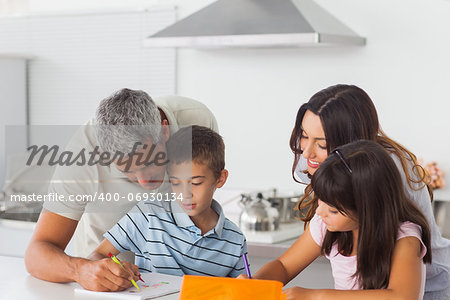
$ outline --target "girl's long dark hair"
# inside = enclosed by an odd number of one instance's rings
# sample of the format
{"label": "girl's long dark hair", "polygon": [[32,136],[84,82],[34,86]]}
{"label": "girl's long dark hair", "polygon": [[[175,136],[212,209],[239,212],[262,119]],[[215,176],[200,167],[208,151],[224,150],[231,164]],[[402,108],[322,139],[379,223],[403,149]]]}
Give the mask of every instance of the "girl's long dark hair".
{"label": "girl's long dark hair", "polygon": [[[423,259],[424,263],[431,263],[430,230],[425,217],[412,201],[408,199],[405,193],[400,173],[395,163],[385,148],[375,142],[364,140],[360,140],[337,148],[352,172],[350,173],[340,157],[335,152],[331,153],[314,174],[311,181],[311,186],[314,191],[313,202],[320,200],[335,208],[340,212],[356,219],[358,224],[357,267],[356,276],[362,289],[381,289],[388,287],[393,254],[399,228],[402,222],[410,221],[420,226],[422,230],[422,241],[427,248],[427,252]],[[337,243],[339,252],[346,256],[350,255],[354,247],[353,242],[352,232],[327,232],[322,245],[323,254],[329,254],[334,243]]]}
{"label": "girl's long dark hair", "polygon": [[[331,86],[318,92],[306,103],[301,106],[298,111],[295,124],[290,139],[290,147],[295,156],[292,168],[292,175],[295,181],[299,182],[294,176],[296,167],[300,158],[302,151],[300,148],[300,138],[302,134],[302,129],[301,125],[305,112],[308,110],[320,117],[325,135],[328,154],[337,147],[355,141],[362,139],[374,141],[378,143],[399,158],[409,186],[412,190],[419,190],[425,186],[427,187],[431,199],[433,199],[432,189],[429,185],[430,179],[427,173],[422,166],[420,166],[414,154],[403,146],[391,139],[381,130],[375,106],[370,98],[365,91],[358,87],[353,85],[341,85]],[[300,201],[298,207],[302,214],[301,219],[307,223],[314,215],[316,208],[311,200],[311,195],[312,191],[311,186],[307,186],[304,195]],[[409,170],[408,165],[412,165],[413,175]]]}

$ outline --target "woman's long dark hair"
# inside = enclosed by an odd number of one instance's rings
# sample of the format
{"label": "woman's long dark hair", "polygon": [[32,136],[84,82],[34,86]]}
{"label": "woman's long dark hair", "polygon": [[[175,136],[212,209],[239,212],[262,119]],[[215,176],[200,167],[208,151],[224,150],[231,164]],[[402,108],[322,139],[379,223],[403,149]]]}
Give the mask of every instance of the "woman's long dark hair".
{"label": "woman's long dark hair", "polygon": [[[356,218],[358,223],[357,270],[355,274],[362,289],[381,289],[388,287],[393,254],[399,228],[402,222],[409,221],[418,225],[422,228],[422,241],[427,248],[427,252],[423,259],[424,263],[431,263],[430,230],[425,217],[412,201],[407,198],[398,168],[384,147],[375,142],[365,140],[361,140],[336,148],[342,154],[342,159],[333,151],[312,176],[311,185],[314,192],[313,201],[317,203],[319,199],[344,214]],[[334,243],[337,243],[339,252],[348,257],[354,248],[352,232],[331,232],[327,231],[322,246],[323,254],[329,254]],[[352,172],[350,173],[342,160],[346,162]]]}
{"label": "woman's long dark hair", "polygon": [[[301,106],[298,111],[295,124],[290,139],[290,147],[295,156],[292,171],[293,179],[298,182],[294,176],[296,167],[302,153],[300,146],[300,140],[302,133],[302,129],[301,125],[305,112],[308,110],[320,117],[325,135],[327,150],[328,154],[337,147],[355,141],[362,139],[374,141],[381,145],[399,158],[410,188],[414,190],[418,190],[427,186],[431,199],[433,198],[432,190],[429,184],[429,177],[424,168],[419,165],[414,154],[403,146],[391,139],[381,130],[375,106],[370,98],[365,91],[358,87],[353,85],[335,85],[322,90],[313,95],[309,101]],[[302,214],[301,220],[308,222],[313,217],[316,208],[312,202],[310,196],[312,191],[311,186],[307,186],[304,195],[300,201],[298,207]],[[414,174],[410,174],[408,167],[410,163],[413,167],[412,169]],[[418,188],[416,184],[420,184]]]}

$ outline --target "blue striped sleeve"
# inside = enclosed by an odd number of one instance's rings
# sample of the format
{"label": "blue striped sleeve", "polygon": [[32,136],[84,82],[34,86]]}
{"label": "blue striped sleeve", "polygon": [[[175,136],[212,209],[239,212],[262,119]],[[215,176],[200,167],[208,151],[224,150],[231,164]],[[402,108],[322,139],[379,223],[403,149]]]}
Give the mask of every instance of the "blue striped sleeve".
{"label": "blue striped sleeve", "polygon": [[245,274],[245,268],[244,266],[243,257],[242,257],[244,253],[247,254],[247,244],[245,238],[243,241],[243,244],[241,248],[240,258],[229,274],[228,277],[232,277],[234,278],[241,274]]}
{"label": "blue striped sleeve", "polygon": [[119,220],[117,224],[104,234],[104,237],[110,241],[116,249],[120,251],[120,252],[131,251],[135,253],[142,253],[146,240],[145,234],[142,232],[142,228],[145,228],[144,224],[148,223],[141,211],[138,204],[131,209],[128,213]]}

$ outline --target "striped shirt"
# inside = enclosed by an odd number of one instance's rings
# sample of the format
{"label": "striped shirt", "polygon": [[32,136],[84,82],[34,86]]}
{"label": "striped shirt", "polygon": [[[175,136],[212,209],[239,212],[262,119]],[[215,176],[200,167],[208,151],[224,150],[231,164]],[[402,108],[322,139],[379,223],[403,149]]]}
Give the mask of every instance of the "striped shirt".
{"label": "striped shirt", "polygon": [[130,250],[135,253],[135,263],[139,268],[141,272],[156,272],[181,276],[185,274],[194,275],[202,275],[228,277],[235,277],[245,272],[242,255],[247,252],[247,247],[245,237],[237,226],[225,217],[218,201],[212,200],[211,206],[219,216],[216,226],[208,232],[202,235],[200,230],[183,210],[176,201],[164,202],[149,201],[137,203],[115,226],[104,235],[114,246],[118,250],[122,252]]}

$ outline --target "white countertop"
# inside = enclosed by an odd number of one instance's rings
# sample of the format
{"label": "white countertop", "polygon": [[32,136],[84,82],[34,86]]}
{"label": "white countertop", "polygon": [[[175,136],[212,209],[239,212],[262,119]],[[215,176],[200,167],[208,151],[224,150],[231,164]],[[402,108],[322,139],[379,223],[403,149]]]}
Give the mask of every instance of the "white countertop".
{"label": "white countertop", "polygon": [[[108,299],[104,297],[86,296],[77,294],[75,298],[74,291],[76,283],[52,283],[37,279],[30,275],[26,270],[23,258],[10,257],[6,256],[0,256],[0,299],[10,300],[21,299],[34,300],[32,299],[58,300],[62,299],[66,300],[77,299]],[[162,300],[171,300],[178,299],[179,294],[173,294],[158,298]]]}
{"label": "white countertop", "polygon": [[24,54],[8,53],[0,53],[0,59],[23,59],[27,60],[32,59],[35,57],[33,56],[28,54]]}

